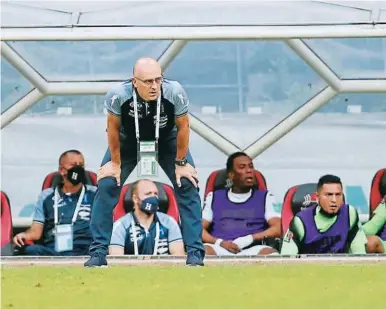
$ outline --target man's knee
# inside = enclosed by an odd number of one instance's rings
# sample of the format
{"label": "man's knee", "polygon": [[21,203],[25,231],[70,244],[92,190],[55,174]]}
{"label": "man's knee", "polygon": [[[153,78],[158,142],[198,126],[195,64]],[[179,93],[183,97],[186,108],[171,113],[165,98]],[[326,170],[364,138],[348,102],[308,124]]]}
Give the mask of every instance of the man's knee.
{"label": "man's knee", "polygon": [[105,177],[107,178],[103,178],[98,181],[98,189],[99,193],[103,193],[112,192],[117,189],[117,183],[115,178],[113,177]]}
{"label": "man's knee", "polygon": [[270,247],[266,247],[262,249],[258,252],[258,255],[267,255],[275,253],[277,253],[279,252],[275,249]]}
{"label": "man's knee", "polygon": [[184,177],[180,179],[181,185],[182,186],[178,188],[179,191],[188,192],[198,192],[198,190],[193,184],[190,180]]}
{"label": "man's knee", "polygon": [[212,255],[212,256],[216,255],[216,252],[215,251],[211,246],[205,245],[205,251],[206,255]]}
{"label": "man's knee", "polygon": [[50,250],[50,248],[40,245],[28,245],[24,247],[23,251],[24,255],[33,256],[44,256],[55,255],[55,254],[54,250]]}
{"label": "man's knee", "polygon": [[371,235],[372,236],[367,236],[367,240],[366,249],[367,253],[384,253],[384,250],[383,245],[379,237]]}

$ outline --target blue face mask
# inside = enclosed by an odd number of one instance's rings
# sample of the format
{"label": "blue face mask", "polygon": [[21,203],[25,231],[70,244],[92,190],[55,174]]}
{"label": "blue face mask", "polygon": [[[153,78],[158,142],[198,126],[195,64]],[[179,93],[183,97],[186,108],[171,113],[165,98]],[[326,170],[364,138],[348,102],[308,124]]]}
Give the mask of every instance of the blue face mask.
{"label": "blue face mask", "polygon": [[149,215],[156,213],[158,209],[159,204],[159,200],[158,197],[154,196],[150,197],[149,197],[143,200],[140,206],[141,211]]}

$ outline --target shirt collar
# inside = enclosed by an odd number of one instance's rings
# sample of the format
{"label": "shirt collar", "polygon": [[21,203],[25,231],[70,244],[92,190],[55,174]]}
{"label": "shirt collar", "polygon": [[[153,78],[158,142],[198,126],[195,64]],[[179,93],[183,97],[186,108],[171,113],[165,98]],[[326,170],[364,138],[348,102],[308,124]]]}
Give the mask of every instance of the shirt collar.
{"label": "shirt collar", "polygon": [[[77,192],[71,193],[64,193],[63,190],[63,184],[56,187],[58,188],[58,192],[60,197],[67,196],[74,196],[79,197],[81,193],[83,186],[81,186],[79,190]],[[85,189],[86,191],[86,186]]]}

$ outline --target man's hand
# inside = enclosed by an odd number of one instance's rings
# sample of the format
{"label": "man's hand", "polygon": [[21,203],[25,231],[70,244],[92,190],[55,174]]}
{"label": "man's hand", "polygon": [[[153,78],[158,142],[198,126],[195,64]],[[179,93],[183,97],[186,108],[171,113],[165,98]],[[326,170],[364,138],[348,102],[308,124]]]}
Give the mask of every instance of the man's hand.
{"label": "man's hand", "polygon": [[184,177],[188,179],[197,188],[198,178],[197,172],[193,166],[188,163],[184,166],[182,166],[176,165],[175,170],[176,178],[176,182],[179,188],[180,186],[181,188],[181,178]]}
{"label": "man's hand", "polygon": [[222,247],[228,251],[235,254],[239,253],[241,251],[239,247],[234,243],[231,241],[222,241],[220,245]]}
{"label": "man's hand", "polygon": [[13,241],[16,246],[20,247],[24,246],[24,241],[26,238],[26,233],[22,232],[23,233],[20,233],[15,236],[14,235]]}
{"label": "man's hand", "polygon": [[238,247],[242,249],[249,246],[253,243],[253,237],[252,235],[249,235],[245,236],[236,238],[238,239],[233,240],[233,243],[237,245]]}
{"label": "man's hand", "polygon": [[108,162],[98,169],[97,176],[97,181],[107,177],[115,177],[117,182],[118,187],[120,184],[120,178],[121,170],[120,165],[117,164],[112,162],[113,161],[110,161]]}

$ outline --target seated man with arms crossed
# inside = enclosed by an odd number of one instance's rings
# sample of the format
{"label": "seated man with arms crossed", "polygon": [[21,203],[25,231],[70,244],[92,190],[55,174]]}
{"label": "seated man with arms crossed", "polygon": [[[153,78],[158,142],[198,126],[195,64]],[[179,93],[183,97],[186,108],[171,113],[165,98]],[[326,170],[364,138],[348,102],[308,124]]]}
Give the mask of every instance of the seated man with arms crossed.
{"label": "seated man with arms crossed", "polygon": [[374,211],[374,216],[368,222],[363,225],[363,229],[367,237],[368,242],[366,248],[368,253],[386,253],[386,193],[384,198]]}
{"label": "seated man with arms crossed", "polygon": [[[21,253],[26,255],[43,256],[64,256],[87,255],[89,246],[92,240],[91,234],[89,228],[91,210],[96,190],[95,186],[84,185],[85,180],[84,157],[78,150],[68,150],[61,155],[59,159],[59,171],[63,179],[62,184],[54,188],[49,188],[42,191],[38,199],[35,209],[32,226],[26,231],[18,234],[13,239],[16,246],[22,247]],[[38,241],[43,235],[43,244],[25,245],[25,241]]]}
{"label": "seated man with arms crossed", "polygon": [[317,185],[317,203],[313,204],[297,213],[292,220],[284,238],[281,253],[283,255],[310,254],[339,253],[365,254],[366,237],[362,229],[358,213],[355,207],[344,203],[343,198],[343,189],[341,181],[339,177],[332,175],[325,175],[320,178]]}
{"label": "seated man with arms crossed", "polygon": [[209,193],[206,198],[203,213],[203,231],[202,235],[206,248],[206,254],[211,255],[259,255],[275,253],[275,249],[269,246],[264,245],[267,238],[281,237],[280,214],[276,213],[273,208],[274,200],[273,195],[265,190],[257,190],[254,188],[255,180],[253,163],[251,158],[246,154],[242,152],[236,152],[229,157],[226,164],[228,178],[232,181],[232,187],[229,189],[221,189]]}
{"label": "seated man with arms crossed", "polygon": [[144,179],[134,183],[132,190],[132,198],[134,205],[134,211],[128,213],[114,223],[112,235],[109,250],[109,255],[122,255],[126,254],[133,255],[169,255],[185,256],[184,246],[180,229],[176,221],[168,215],[157,211],[159,203],[158,196],[158,190],[153,181]]}

